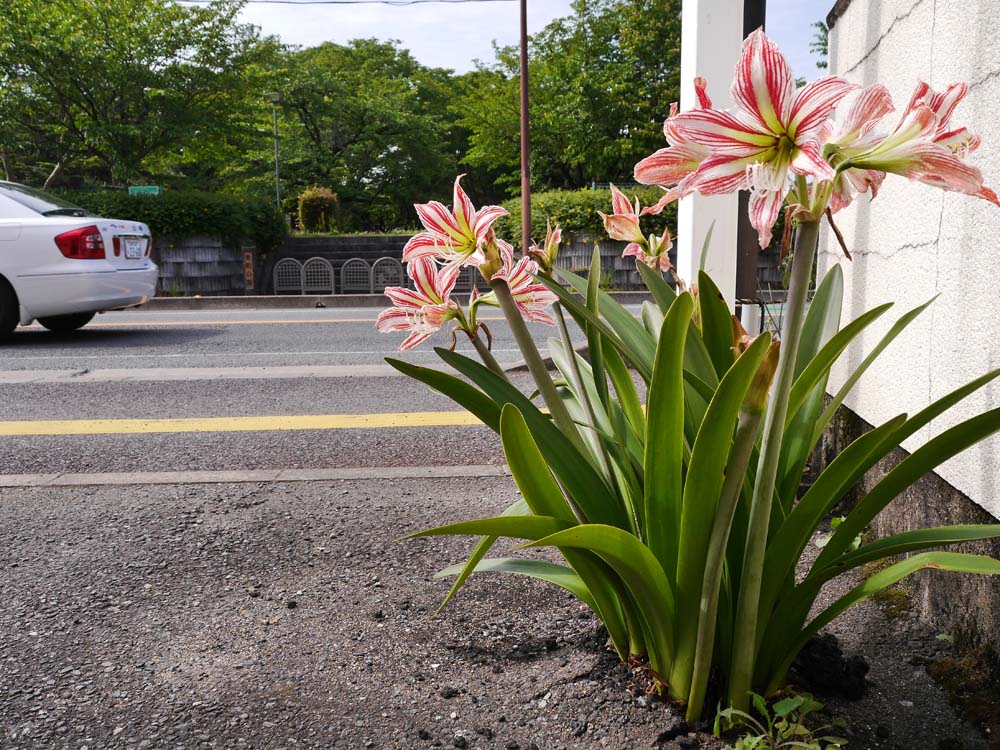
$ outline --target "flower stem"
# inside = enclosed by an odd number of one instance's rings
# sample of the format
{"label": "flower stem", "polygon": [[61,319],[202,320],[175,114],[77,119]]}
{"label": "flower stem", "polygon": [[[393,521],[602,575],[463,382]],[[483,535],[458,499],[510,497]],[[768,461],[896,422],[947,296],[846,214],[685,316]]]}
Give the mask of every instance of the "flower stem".
{"label": "flower stem", "polygon": [[477,331],[468,335],[474,347],[486,366],[502,378],[508,380],[507,376],[501,365],[496,360],[487,346],[482,340]]}
{"label": "flower stem", "polygon": [[538,389],[556,425],[572,443],[576,449],[585,455],[587,450],[583,444],[579,432],[548,373],[544,362],[514,300],[506,281],[499,279],[491,282],[493,291]]}
{"label": "flower stem", "polygon": [[740,711],[748,708],[757,651],[759,601],[769,524],[789,398],[801,335],[819,228],[819,221],[804,221],[799,224],[795,244],[788,299],[784,313],[779,361],[773,389],[767,407],[761,449],[753,495],[735,621],[733,654],[728,695],[730,705]]}

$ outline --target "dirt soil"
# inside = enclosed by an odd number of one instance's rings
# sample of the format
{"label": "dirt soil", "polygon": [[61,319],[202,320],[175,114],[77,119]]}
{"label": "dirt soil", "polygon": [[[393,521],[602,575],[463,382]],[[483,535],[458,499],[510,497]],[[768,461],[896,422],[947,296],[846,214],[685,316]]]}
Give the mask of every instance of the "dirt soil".
{"label": "dirt soil", "polygon": [[[424,526],[495,513],[516,496],[510,479],[478,479],[9,490],[0,503],[0,742],[1,748],[310,748],[419,750],[432,747],[528,750],[722,747],[720,743],[683,725],[674,708],[644,694],[638,681],[609,654],[592,615],[566,593],[520,577],[477,576],[442,615],[434,615],[448,584],[432,577],[435,571],[464,557],[469,541],[445,537],[396,543],[393,538]],[[984,736],[956,716],[921,664],[952,647],[912,620],[888,620],[876,604],[864,604],[834,625],[847,656],[862,655],[870,662],[868,695],[861,701],[825,698],[833,713],[848,719],[852,748],[975,750],[988,747]]]}

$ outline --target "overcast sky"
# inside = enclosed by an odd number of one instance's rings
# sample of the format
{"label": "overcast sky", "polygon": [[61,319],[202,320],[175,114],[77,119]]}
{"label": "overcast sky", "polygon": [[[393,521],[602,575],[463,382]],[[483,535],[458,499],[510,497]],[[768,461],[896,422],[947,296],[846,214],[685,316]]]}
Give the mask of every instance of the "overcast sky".
{"label": "overcast sky", "polygon": [[[515,44],[518,37],[518,4],[510,1],[445,4],[431,3],[407,6],[369,5],[304,5],[299,7],[251,2],[242,13],[243,20],[259,25],[264,33],[277,35],[286,43],[311,47],[326,41],[342,43],[355,38],[397,39],[421,62],[430,66],[452,68],[460,73],[472,69],[476,60],[490,61],[494,58],[491,43],[494,39],[503,44]],[[768,0],[767,31],[777,42],[791,63],[797,77],[816,78],[815,58],[807,50],[814,31],[809,27],[814,21],[824,19],[834,0]],[[553,19],[571,14],[570,0],[528,0],[529,34],[539,30]]]}

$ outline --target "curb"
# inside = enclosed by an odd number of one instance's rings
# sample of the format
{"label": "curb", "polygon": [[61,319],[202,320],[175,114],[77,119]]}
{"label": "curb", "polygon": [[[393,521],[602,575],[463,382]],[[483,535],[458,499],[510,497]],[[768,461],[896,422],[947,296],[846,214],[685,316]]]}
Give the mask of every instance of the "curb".
{"label": "curb", "polygon": [[[237,310],[277,309],[303,309],[320,307],[333,308],[367,307],[376,308],[386,307],[389,303],[383,294],[339,294],[335,295],[256,295],[234,296],[178,297],[155,297],[133,310],[158,311]],[[643,291],[610,292],[613,299],[622,304],[638,304],[651,299],[651,294]],[[465,295],[454,295],[462,301],[466,301]]]}

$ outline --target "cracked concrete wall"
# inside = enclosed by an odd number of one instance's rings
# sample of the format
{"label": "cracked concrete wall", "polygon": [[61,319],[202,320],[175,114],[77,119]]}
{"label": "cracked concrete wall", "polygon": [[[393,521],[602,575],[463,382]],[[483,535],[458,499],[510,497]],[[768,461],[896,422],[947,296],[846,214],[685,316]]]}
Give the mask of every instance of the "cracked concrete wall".
{"label": "cracked concrete wall", "polygon": [[[863,198],[836,216],[855,261],[847,262],[830,231],[821,239],[819,265],[821,272],[840,262],[845,273],[845,321],[881,303],[895,300],[897,306],[866,332],[834,369],[829,390],[835,391],[900,314],[940,293],[940,298],[899,337],[868,372],[845,405],[868,423],[878,424],[901,412],[913,413],[957,387],[1000,365],[997,307],[1000,300],[1000,208],[973,197],[946,192],[890,174],[875,202]],[[836,20],[830,35],[830,72],[862,85],[881,82],[889,86],[898,110],[905,106],[918,79],[940,90],[953,81],[969,81],[971,90],[952,119],[982,136],[983,147],[969,159],[983,171],[987,186],[1000,187],[1000,6],[996,0],[853,0]],[[941,466],[938,475],[996,517],[1000,517],[1000,437],[993,437]],[[1000,382],[994,382],[904,443],[909,452],[958,421],[1000,404]]]}

